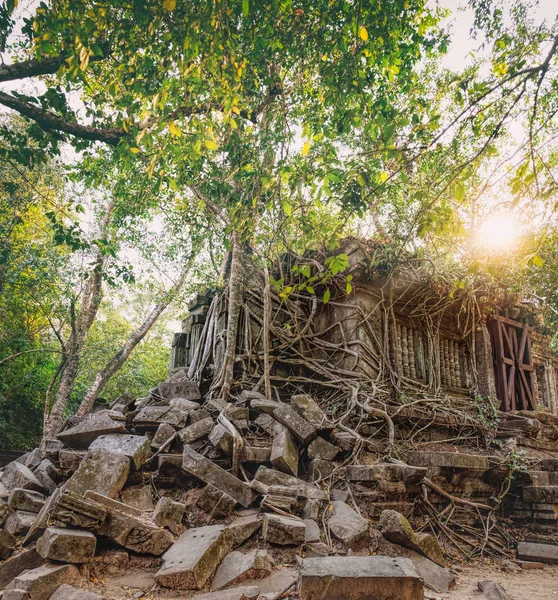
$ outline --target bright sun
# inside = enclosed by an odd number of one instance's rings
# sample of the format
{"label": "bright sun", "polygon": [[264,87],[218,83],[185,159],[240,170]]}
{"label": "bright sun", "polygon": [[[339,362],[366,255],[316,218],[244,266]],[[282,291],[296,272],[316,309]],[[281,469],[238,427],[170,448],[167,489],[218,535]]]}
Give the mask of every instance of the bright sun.
{"label": "bright sun", "polygon": [[516,218],[507,214],[498,214],[488,218],[482,223],[477,231],[477,240],[478,244],[490,250],[498,251],[511,249],[518,236],[519,225]]}

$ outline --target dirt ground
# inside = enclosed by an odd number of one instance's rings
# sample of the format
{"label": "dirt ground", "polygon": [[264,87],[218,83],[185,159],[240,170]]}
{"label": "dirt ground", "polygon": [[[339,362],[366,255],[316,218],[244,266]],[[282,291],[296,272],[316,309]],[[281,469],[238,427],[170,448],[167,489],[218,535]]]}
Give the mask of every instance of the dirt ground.
{"label": "dirt ground", "polygon": [[[468,566],[459,570],[456,589],[446,593],[439,593],[425,590],[425,600],[487,600],[478,590],[478,581],[491,580],[501,585],[511,600],[558,600],[558,567],[547,566],[538,570],[526,570],[509,573],[496,564],[479,564],[474,566]],[[180,592],[156,588],[154,579],[155,569],[140,569],[136,568],[117,576],[109,577],[103,580],[90,583],[89,588],[111,600],[124,600],[137,598],[153,600],[190,599],[203,592]],[[290,578],[296,578],[296,569],[284,567],[275,571],[271,577],[265,580],[243,582],[239,585],[259,585],[262,589],[262,593],[267,593],[281,589]],[[284,597],[294,600],[299,597],[293,594]],[[210,591],[207,587],[204,592]]]}
{"label": "dirt ground", "polygon": [[457,588],[447,593],[438,593],[425,590],[425,599],[431,600],[435,599],[446,600],[484,600],[484,596],[478,591],[478,581],[491,580],[501,585],[511,600],[549,600],[558,599],[558,567],[547,566],[539,570],[525,570],[511,573],[504,571],[497,565],[488,565],[480,564],[478,565],[465,567],[458,573]]}

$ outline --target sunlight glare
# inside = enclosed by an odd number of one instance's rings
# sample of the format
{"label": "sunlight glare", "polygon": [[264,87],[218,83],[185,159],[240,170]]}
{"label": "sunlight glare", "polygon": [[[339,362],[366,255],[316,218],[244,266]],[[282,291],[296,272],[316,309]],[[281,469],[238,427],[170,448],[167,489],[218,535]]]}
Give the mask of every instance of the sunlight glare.
{"label": "sunlight glare", "polygon": [[479,244],[487,249],[496,251],[507,250],[512,247],[518,236],[518,221],[514,216],[507,214],[497,214],[489,217],[481,224],[477,232],[477,239]]}

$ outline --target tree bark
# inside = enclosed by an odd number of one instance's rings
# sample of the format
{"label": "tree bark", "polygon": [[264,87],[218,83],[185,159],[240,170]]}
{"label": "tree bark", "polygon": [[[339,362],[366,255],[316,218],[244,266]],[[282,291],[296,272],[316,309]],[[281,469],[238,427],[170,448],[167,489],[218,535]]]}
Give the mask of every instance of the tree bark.
{"label": "tree bark", "polygon": [[228,400],[233,380],[235,359],[236,357],[236,344],[240,311],[242,304],[242,297],[243,275],[242,252],[240,234],[234,230],[231,237],[232,253],[230,267],[228,287],[228,314],[226,334],[226,345],[221,374],[221,392],[224,400]]}
{"label": "tree bark", "polygon": [[123,365],[129,357],[133,350],[149,331],[163,312],[176,296],[182,287],[190,270],[192,260],[190,259],[183,270],[178,280],[167,294],[163,300],[156,305],[143,322],[134,332],[118,352],[111,358],[102,371],[97,374],[93,382],[81,404],[76,414],[78,416],[86,416],[91,410],[95,401],[110,379]]}

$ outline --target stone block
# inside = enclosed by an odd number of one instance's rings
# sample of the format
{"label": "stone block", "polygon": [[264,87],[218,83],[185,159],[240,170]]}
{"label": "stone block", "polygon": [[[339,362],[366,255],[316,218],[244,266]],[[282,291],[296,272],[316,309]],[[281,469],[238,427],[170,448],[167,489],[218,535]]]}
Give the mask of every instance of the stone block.
{"label": "stone block", "polygon": [[260,529],[262,523],[259,517],[258,511],[243,511],[237,515],[228,526],[232,534],[233,539],[232,542],[234,547],[240,546],[243,543],[253,535]]}
{"label": "stone block", "polygon": [[29,489],[35,491],[41,492],[45,489],[42,484],[28,467],[16,461],[15,461],[8,464],[4,469],[2,477],[2,483],[10,490],[17,488]]}
{"label": "stone block", "polygon": [[213,418],[207,417],[195,422],[188,426],[178,432],[178,437],[183,444],[190,444],[207,435],[211,432],[214,426]]}
{"label": "stone block", "polygon": [[106,518],[102,525],[96,532],[110,539],[121,546],[127,549],[140,554],[147,554],[155,556],[159,556],[165,552],[173,543],[174,539],[173,535],[168,531],[152,525],[137,517],[130,516],[109,508],[107,512]]}
{"label": "stone block", "polygon": [[242,462],[249,462],[261,464],[262,463],[269,462],[271,457],[271,447],[267,446],[258,446],[244,445],[242,449]]}
{"label": "stone block", "polygon": [[154,506],[151,486],[147,485],[145,486],[141,486],[129,488],[122,490],[120,496],[123,503],[136,509],[139,511],[153,511]]}
{"label": "stone block", "polygon": [[[45,506],[48,512],[53,519],[77,528],[84,529],[94,530],[100,527],[106,518],[107,510],[98,500],[99,497],[106,498],[88,490],[85,498],[68,492],[63,493],[52,503],[49,501]],[[46,527],[46,519],[43,527]]]}
{"label": "stone block", "polygon": [[302,519],[306,527],[305,534],[305,542],[309,543],[320,542],[320,530],[318,525],[316,521],[312,519]]}
{"label": "stone block", "polygon": [[212,588],[216,590],[221,590],[242,582],[248,579],[259,579],[268,576],[272,569],[274,562],[265,550],[254,550],[248,553],[244,553],[237,551],[233,551],[226,556],[218,567],[216,572],[212,580]]}
{"label": "stone block", "polygon": [[260,588],[256,586],[245,586],[241,587],[236,587],[228,590],[224,590],[196,596],[194,600],[258,600],[260,597]]}
{"label": "stone block", "polygon": [[444,467],[456,469],[489,470],[489,465],[488,456],[474,455],[457,452],[409,451],[407,455],[407,463],[410,465],[425,467]]}
{"label": "stone block", "polygon": [[333,426],[321,408],[313,399],[310,395],[306,394],[296,395],[291,397],[291,407],[304,419],[311,424],[314,429],[318,431],[329,430],[333,429]]}
{"label": "stone block", "polygon": [[144,436],[125,434],[111,434],[99,436],[89,447],[89,450],[96,450],[103,449],[117,454],[121,454],[127,457],[131,460],[134,467],[138,469],[147,461],[151,453],[150,446],[150,440]]}
{"label": "stone block", "polygon": [[253,500],[253,493],[249,485],[243,482],[211,461],[199,454],[187,446],[184,449],[182,467],[186,472],[226,493],[245,508],[249,507]]}
{"label": "stone block", "polygon": [[35,476],[40,482],[46,494],[51,495],[57,487],[56,481],[62,480],[61,474],[49,459],[44,459],[34,470],[33,472]]}
{"label": "stone block", "polygon": [[220,423],[217,423],[210,432],[208,438],[211,444],[222,452],[225,456],[232,456],[233,446],[233,436],[227,428]]}
{"label": "stone block", "polygon": [[522,493],[523,501],[529,503],[542,503],[551,504],[558,503],[558,486],[525,486]]}
{"label": "stone block", "polygon": [[273,418],[286,427],[293,435],[298,442],[304,446],[307,446],[317,435],[314,427],[306,420],[302,417],[289,406],[284,405],[277,408],[273,411]]}
{"label": "stone block", "polygon": [[59,587],[51,597],[50,600],[104,600],[102,596],[67,584],[64,584]]}
{"label": "stone block", "polygon": [[301,519],[286,517],[272,513],[266,513],[263,515],[262,528],[262,534],[265,541],[272,543],[282,545],[299,545],[305,542],[305,533],[306,527],[304,523]]}
{"label": "stone block", "polygon": [[180,410],[189,412],[199,409],[199,403],[194,401],[189,400],[185,398],[176,397],[169,400],[169,406],[180,409]]}
{"label": "stone block", "polygon": [[207,513],[216,518],[226,518],[232,513],[237,503],[229,494],[218,489],[211,484],[207,484],[198,497],[196,503],[196,505]]}
{"label": "stone block", "polygon": [[340,501],[334,501],[331,503],[332,509],[328,523],[329,530],[334,537],[344,543],[348,548],[357,549],[365,546],[368,542],[368,522],[349,506],[345,503]]}
{"label": "stone block", "polygon": [[121,421],[117,421],[109,416],[109,411],[103,410],[88,416],[78,424],[63,431],[57,435],[57,439],[69,446],[79,448],[88,448],[93,441],[101,435],[117,433],[126,433],[125,424]]}
{"label": "stone block", "polygon": [[[8,504],[15,510],[23,510],[27,512],[39,513],[41,509],[44,505],[46,500],[45,496],[38,492],[21,488],[15,488],[10,493],[8,500]],[[0,516],[2,512],[1,502],[0,505]]]}
{"label": "stone block", "polygon": [[31,548],[11,557],[3,562],[0,562],[0,589],[2,589],[20,574],[27,570],[35,569],[37,567],[43,562],[43,558],[36,552],[35,548]]}
{"label": "stone block", "polygon": [[185,427],[189,412],[175,407],[167,406],[146,406],[134,417],[133,421],[134,425],[150,428],[157,428],[162,423],[166,423],[178,429]]}
{"label": "stone block", "polygon": [[252,409],[259,412],[271,415],[275,409],[282,405],[281,403],[271,400],[264,398],[255,398],[250,400],[249,404]]}
{"label": "stone block", "polygon": [[[10,504],[8,496],[8,503],[0,499],[0,527],[4,523],[9,516],[13,513],[14,507]],[[15,489],[21,489],[20,487]]]}
{"label": "stone block", "polygon": [[16,547],[16,539],[14,535],[5,530],[0,530],[0,562],[10,557]]}
{"label": "stone block", "polygon": [[478,590],[483,593],[483,597],[487,600],[511,600],[510,596],[508,596],[504,590],[500,585],[495,582],[488,580],[483,581],[478,581]]}
{"label": "stone block", "polygon": [[72,449],[62,449],[59,454],[59,463],[61,468],[65,471],[71,472],[75,472],[79,466],[83,458],[86,456],[87,452],[85,451],[80,451]]}
{"label": "stone block", "polygon": [[200,401],[202,397],[198,386],[195,382],[185,380],[181,381],[169,381],[158,384],[158,391],[159,395],[166,399],[181,398],[191,401]]}
{"label": "stone block", "polygon": [[14,589],[23,590],[28,593],[29,600],[46,600],[50,599],[55,590],[64,584],[71,584],[78,583],[81,579],[79,572],[75,565],[59,565],[51,563],[45,563],[44,565],[24,572],[19,575],[8,585],[7,589]]}
{"label": "stone block", "polygon": [[46,559],[67,563],[77,564],[86,563],[92,560],[95,554],[97,538],[90,532],[73,529],[68,529],[56,527],[49,527],[45,531],[41,538],[37,541],[37,550],[42,557]]}
{"label": "stone block", "polygon": [[317,436],[309,445],[307,451],[310,459],[318,459],[330,461],[334,460],[339,452],[339,448],[338,448],[320,436]]}
{"label": "stone block", "polygon": [[156,575],[156,580],[158,584],[164,587],[181,590],[201,589],[213,574],[218,566],[231,549],[232,543],[232,534],[227,528],[221,525],[188,529],[183,533],[163,557],[163,565]]}
{"label": "stone block", "polygon": [[317,520],[319,515],[320,509],[320,502],[317,500],[307,499],[303,507],[302,514],[302,519],[310,519]]}
{"label": "stone block", "polygon": [[11,534],[17,537],[26,535],[33,524],[37,516],[36,513],[18,510],[12,513],[6,520],[4,524],[4,529]]}
{"label": "stone block", "polygon": [[304,558],[300,572],[299,589],[301,600],[371,600],[423,600],[424,594],[422,581],[411,561],[403,558],[392,558],[385,556],[374,556],[366,557],[354,556],[346,557],[334,556],[336,557]]}
{"label": "stone block", "polygon": [[299,460],[298,449],[292,437],[287,428],[283,427],[274,436],[270,457],[270,460],[274,468],[281,471],[296,477],[298,473],[298,462]]}
{"label": "stone block", "polygon": [[158,428],[151,442],[151,447],[154,451],[158,451],[166,448],[175,436],[176,432],[174,428],[170,425],[166,423],[161,423]]}
{"label": "stone block", "polygon": [[524,542],[519,542],[517,550],[517,558],[521,560],[545,563],[548,564],[558,564],[558,545],[544,544]]}
{"label": "stone block", "polygon": [[186,510],[186,508],[184,504],[177,502],[166,496],[162,496],[158,502],[155,508],[153,516],[154,521],[161,527],[166,527],[176,535],[180,535],[185,529],[183,522]]}
{"label": "stone block", "polygon": [[311,460],[308,466],[307,477],[308,481],[313,482],[320,481],[331,476],[334,470],[337,465],[333,462],[316,458],[316,459]]}
{"label": "stone block", "polygon": [[248,429],[248,408],[229,404],[223,411],[224,416],[235,426],[235,428],[241,432],[246,432]]}
{"label": "stone block", "polygon": [[305,498],[325,501],[329,501],[329,495],[324,491],[315,486],[313,486],[306,482],[293,476],[287,474],[273,469],[270,469],[262,465],[258,469],[254,477],[255,480],[267,486],[281,485],[284,486],[295,487],[299,496]]}
{"label": "stone block", "polygon": [[420,553],[441,566],[445,566],[445,564],[440,546],[436,539],[432,536],[428,534],[416,534],[408,520],[402,515],[396,511],[392,510],[385,510],[380,514],[379,526],[379,530],[386,539],[391,542]]}
{"label": "stone block", "polygon": [[411,466],[399,463],[380,463],[372,465],[357,465],[347,466],[346,471],[348,481],[355,481],[364,483],[382,481],[397,482],[402,481],[409,484],[415,484],[422,480],[427,474],[427,468]]}
{"label": "stone block", "polygon": [[64,490],[83,496],[89,489],[112,498],[116,498],[126,482],[130,469],[130,459],[122,454],[100,449],[89,451],[76,471],[65,485]]}

